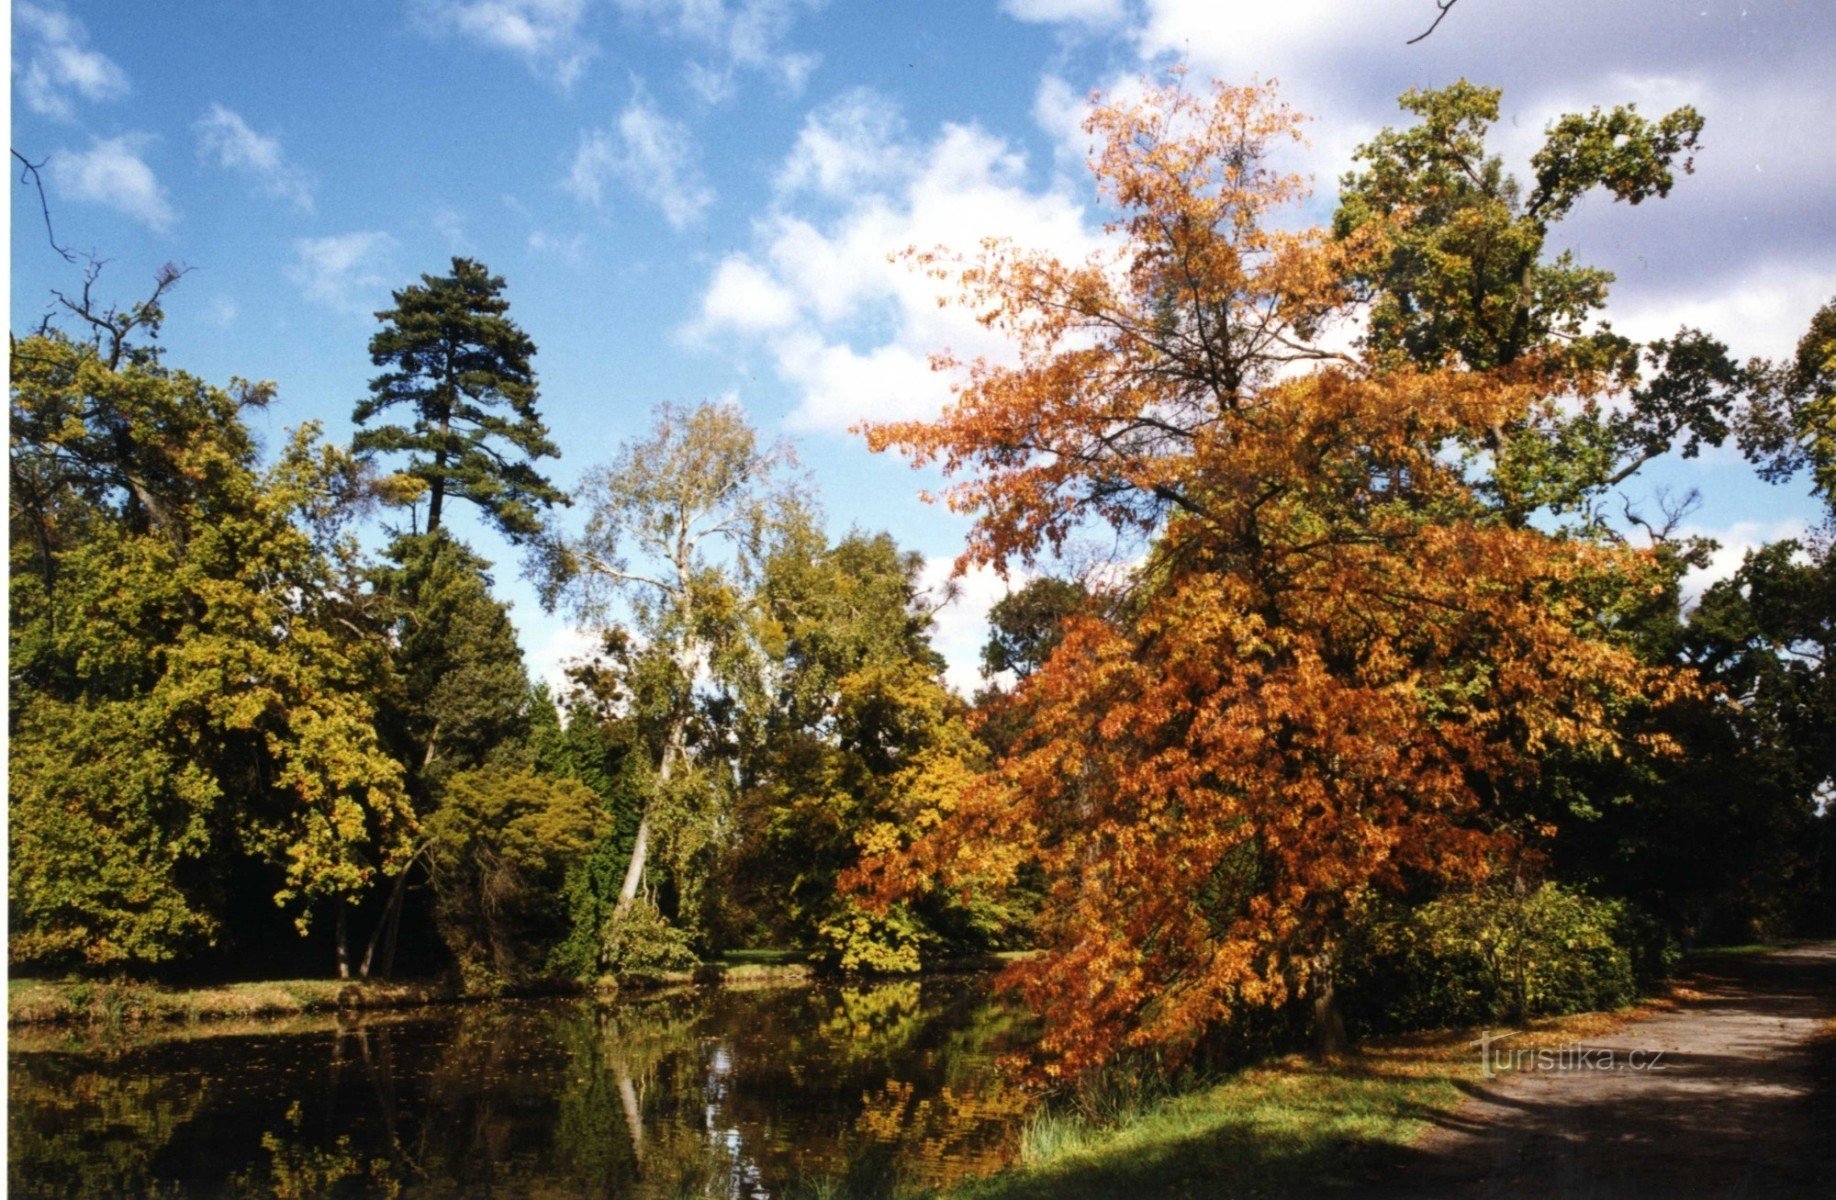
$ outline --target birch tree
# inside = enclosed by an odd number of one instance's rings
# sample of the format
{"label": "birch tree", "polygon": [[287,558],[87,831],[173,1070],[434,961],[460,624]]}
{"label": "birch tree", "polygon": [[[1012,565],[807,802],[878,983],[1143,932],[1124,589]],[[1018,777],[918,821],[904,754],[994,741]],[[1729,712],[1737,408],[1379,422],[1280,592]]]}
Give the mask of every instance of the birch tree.
{"label": "birch tree", "polygon": [[554,566],[559,592],[582,618],[605,629],[621,611],[641,642],[643,663],[633,674],[631,701],[646,727],[654,764],[654,785],[643,806],[614,916],[623,916],[637,897],[656,840],[662,803],[675,800],[676,811],[712,808],[721,784],[718,765],[701,761],[703,734],[697,719],[709,694],[741,688],[755,656],[749,635],[753,620],[752,579],[775,532],[784,528],[803,503],[789,474],[795,459],[784,445],[763,446],[736,405],[706,403],[693,407],[661,405],[649,436],[625,446],[611,463],[588,472],[578,498],[588,514],[584,535],[558,543]]}

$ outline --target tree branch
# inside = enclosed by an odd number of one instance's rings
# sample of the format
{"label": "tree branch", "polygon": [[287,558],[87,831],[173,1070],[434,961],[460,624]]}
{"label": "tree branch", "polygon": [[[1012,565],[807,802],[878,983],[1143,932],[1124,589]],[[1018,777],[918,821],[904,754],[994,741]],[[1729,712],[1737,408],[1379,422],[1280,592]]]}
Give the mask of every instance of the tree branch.
{"label": "tree branch", "polygon": [[43,182],[40,171],[48,160],[33,163],[14,148],[11,155],[21,163],[20,182],[31,182],[36,188],[49,244],[54,251],[68,263],[75,264],[79,257],[72,251],[62,246],[56,241]]}
{"label": "tree branch", "polygon": [[1405,44],[1410,45],[1418,44],[1431,35],[1459,0],[1436,0],[1438,13],[1432,24],[1422,33],[1414,38],[1408,40]]}

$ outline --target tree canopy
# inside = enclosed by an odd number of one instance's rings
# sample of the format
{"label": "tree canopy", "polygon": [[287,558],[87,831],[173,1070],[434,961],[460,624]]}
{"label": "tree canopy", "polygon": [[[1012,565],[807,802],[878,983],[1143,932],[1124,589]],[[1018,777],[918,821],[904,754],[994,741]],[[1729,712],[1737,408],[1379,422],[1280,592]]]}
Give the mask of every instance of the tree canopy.
{"label": "tree canopy", "polygon": [[[393,292],[394,306],[377,314],[383,326],[370,340],[370,357],[384,372],[372,379],[369,396],[357,403],[352,417],[359,430],[352,445],[360,455],[407,454],[407,473],[425,484],[428,500],[426,532],[441,529],[447,494],[477,505],[488,522],[513,541],[530,538],[540,530],[540,512],[567,499],[533,464],[558,454],[538,413],[533,340],[509,318],[503,278],[472,259],[455,257],[447,276],[422,275],[421,282]],[[398,408],[406,418],[395,424],[372,424]]]}
{"label": "tree canopy", "polygon": [[1223,87],[1202,98],[1175,82],[1093,113],[1098,187],[1116,209],[1117,249],[1074,265],[998,242],[954,269],[964,300],[1013,342],[1017,362],[960,364],[954,402],[939,420],[868,426],[869,443],[967,474],[948,498],[974,518],[968,561],[1031,560],[1095,520],[1150,541],[1124,618],[1076,617],[1052,657],[1020,685],[1035,723],[938,826],[873,862],[862,874],[883,901],[935,879],[1015,872],[1035,847],[1049,886],[1039,930],[1047,953],[1012,973],[1047,1016],[1046,1071],[1073,1078],[1133,1048],[1183,1058],[1240,1010],[1303,995],[1330,998],[1336,945],[1360,904],[1379,891],[1476,878],[1512,859],[1517,831],[1495,802],[1556,746],[1618,747],[1623,708],[1671,696],[1682,684],[1591,624],[1587,581],[1653,578],[1651,555],[1501,521],[1482,484],[1442,450],[1524,422],[1553,394],[1597,394],[1609,384],[1584,365],[1555,359],[1529,372],[1453,356],[1428,364],[1384,353],[1380,343],[1342,352],[1320,335],[1357,315],[1364,285],[1412,234],[1412,207],[1343,232],[1290,227],[1280,219],[1305,193],[1275,162],[1299,124],[1265,89]]}

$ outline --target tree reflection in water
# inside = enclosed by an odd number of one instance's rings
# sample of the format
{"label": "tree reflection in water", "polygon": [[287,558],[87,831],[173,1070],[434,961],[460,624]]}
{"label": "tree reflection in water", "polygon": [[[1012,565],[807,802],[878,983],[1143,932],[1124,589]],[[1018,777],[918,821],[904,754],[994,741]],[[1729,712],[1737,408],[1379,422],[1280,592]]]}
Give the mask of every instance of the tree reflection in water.
{"label": "tree reflection in water", "polygon": [[1026,1023],[988,997],[980,980],[943,979],[854,987],[728,991],[688,990],[611,1002],[505,1002],[344,1025],[328,1020],[284,1030],[199,1028],[187,1035],[81,1043],[17,1037],[10,1057],[9,1191],[16,1196],[127,1195],[426,1196],[775,1197],[830,1183],[853,1195],[891,1192],[897,1184],[934,1185],[997,1167],[1012,1147],[1025,1101],[1001,1082],[994,1059],[1030,1036]]}

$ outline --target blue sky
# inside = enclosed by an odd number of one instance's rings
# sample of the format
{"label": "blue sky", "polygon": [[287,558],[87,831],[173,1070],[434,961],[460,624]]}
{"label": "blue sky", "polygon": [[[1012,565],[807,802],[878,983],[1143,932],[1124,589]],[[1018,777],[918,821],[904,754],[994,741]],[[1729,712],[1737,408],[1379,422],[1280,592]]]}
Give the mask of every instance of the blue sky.
{"label": "blue sky", "polygon": [[[197,0],[167,5],[33,1],[13,5],[13,147],[43,159],[60,240],[108,259],[103,292],[125,302],[168,260],[195,268],[172,297],[165,339],[173,363],[220,382],[235,374],[277,380],[281,399],[260,421],[272,446],[286,427],[314,418],[340,438],[372,371],[364,348],[389,290],[468,253],[506,277],[514,315],[538,343],[544,413],[565,455],[554,471],[564,484],[644,430],[658,401],[733,397],[767,434],[793,440],[836,528],[887,528],[945,574],[964,527],[916,494],[934,480],[867,452],[847,428],[860,418],[933,412],[947,392],[923,361],[932,349],[999,352],[962,315],[936,309],[931,285],[885,259],[903,245],[964,244],[997,232],[1072,254],[1097,237],[1078,128],[1084,98],[1181,57],[1199,73],[1241,80],[1278,76],[1290,101],[1317,117],[1310,165],[1322,181],[1321,215],[1352,147],[1392,117],[1400,90],[1466,77],[1507,87],[1501,148],[1525,156],[1552,114],[1633,99],[1649,112],[1695,102],[1709,119],[1698,171],[1667,200],[1638,208],[1588,203],[1563,236],[1587,258],[1619,272],[1615,324],[1637,335],[1700,324],[1744,353],[1784,354],[1836,287],[1835,12],[1819,0],[1462,2],[1427,42],[1404,46],[1433,17],[1433,0],[1006,0],[1002,4],[903,0],[406,0],[390,3]],[[1808,528],[1817,512],[1800,487],[1768,488],[1730,453],[1658,465],[1634,491],[1701,489],[1691,527],[1723,539],[1722,570],[1748,545]],[[14,184],[12,328],[27,327],[76,273],[48,250],[30,191]],[[539,610],[508,549],[476,526],[463,531],[494,558],[535,669],[548,673],[580,638]],[[939,631],[960,683],[970,682],[982,611],[1004,585],[974,576]]]}

